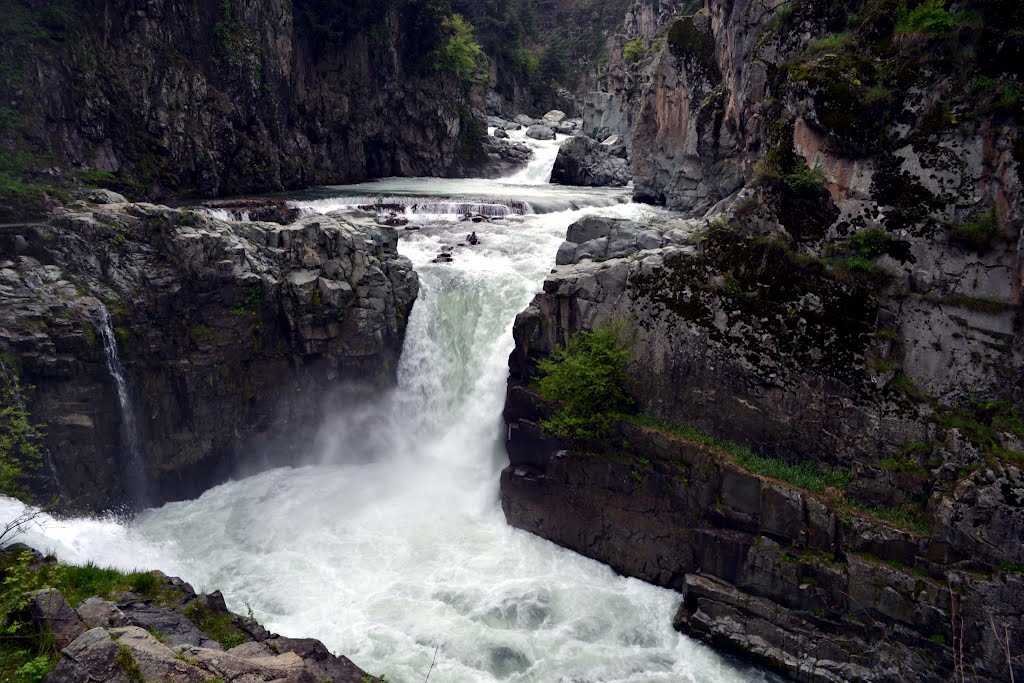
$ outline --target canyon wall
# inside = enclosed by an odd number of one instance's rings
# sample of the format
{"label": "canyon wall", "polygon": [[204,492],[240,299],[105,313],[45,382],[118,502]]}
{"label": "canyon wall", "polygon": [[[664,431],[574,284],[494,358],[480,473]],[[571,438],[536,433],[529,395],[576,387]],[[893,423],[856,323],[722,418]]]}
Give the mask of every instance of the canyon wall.
{"label": "canyon wall", "polygon": [[[78,177],[144,199],[187,194],[207,197],[269,191],[395,175],[458,175],[480,160],[478,139],[483,123],[472,112],[482,107],[482,96],[438,62],[433,50],[442,39],[444,13],[438,3],[350,3],[342,10],[311,0],[264,0],[248,3],[178,0],[143,3],[132,0],[98,0],[47,3],[15,0],[2,30],[0,84],[4,93],[0,135],[6,149],[0,163],[0,173],[19,174],[45,188],[60,178]],[[4,185],[7,214],[17,215],[19,199],[29,202],[33,186]]]}
{"label": "canyon wall", "polygon": [[[1022,607],[1019,603],[1024,531],[1024,413],[1021,300],[1022,167],[1019,28],[1024,20],[1014,3],[958,3],[927,13],[882,0],[846,3],[712,0],[650,24],[648,52],[631,69],[633,89],[621,91],[621,120],[630,128],[636,198],[679,210],[693,219],[582,223],[571,227],[556,268],[528,309],[517,318],[506,412],[511,463],[502,476],[502,499],[508,521],[607,563],[620,571],[685,592],[677,626],[687,633],[756,658],[801,680],[1004,680],[1021,675]],[[635,400],[637,416],[610,416],[612,435],[554,437],[550,420],[561,408],[538,394],[539,364],[581,332],[614,328],[628,354],[625,388]],[[649,3],[638,3],[629,17],[652,16]]]}
{"label": "canyon wall", "polygon": [[[38,441],[43,462],[21,464],[38,501],[57,495],[61,509],[99,510],[122,503],[143,504],[195,496],[241,467],[294,462],[309,453],[322,420],[335,400],[362,400],[393,384],[408,318],[419,286],[410,262],[397,254],[397,233],[391,228],[355,224],[334,216],[309,216],[288,224],[219,221],[201,212],[143,204],[77,204],[59,211],[48,223],[10,228],[0,241],[0,292],[8,303],[0,313],[0,346],[6,375],[14,375],[23,392],[29,419],[45,433]],[[125,420],[102,337],[100,306],[108,310],[134,413],[145,490],[133,491],[124,431]]]}

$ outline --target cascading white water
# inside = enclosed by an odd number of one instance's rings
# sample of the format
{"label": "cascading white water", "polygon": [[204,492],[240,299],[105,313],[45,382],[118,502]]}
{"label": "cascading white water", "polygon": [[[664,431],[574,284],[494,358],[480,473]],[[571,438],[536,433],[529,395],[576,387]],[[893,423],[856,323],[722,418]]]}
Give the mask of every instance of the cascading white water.
{"label": "cascading white water", "polygon": [[96,326],[102,339],[107,367],[115,386],[121,414],[120,432],[122,461],[124,466],[129,495],[133,504],[138,506],[146,503],[146,477],[136,418],[127,383],[123,366],[120,360],[116,337],[107,308],[101,303],[96,309]]}
{"label": "cascading white water", "polygon": [[[679,595],[613,573],[609,568],[506,525],[498,502],[497,479],[505,460],[501,414],[513,318],[538,290],[569,224],[588,211],[637,218],[649,209],[613,202],[611,206],[531,215],[515,220],[479,224],[438,222],[404,235],[399,248],[416,264],[422,290],[410,320],[396,389],[372,406],[339,406],[337,418],[323,428],[322,446],[305,466],[277,469],[216,487],[194,500],[145,511],[129,524],[114,520],[48,520],[46,528],[24,539],[69,561],[91,560],[124,568],[155,567],[187,579],[202,589],[221,589],[233,609],[244,612],[247,605],[271,629],[287,635],[317,637],[364,668],[397,683],[420,683],[438,652],[430,680],[447,683],[586,681],[646,682],[702,681],[712,683],[765,680],[762,673],[735,665],[670,628]],[[440,247],[458,245],[471,228],[479,234],[480,245],[455,249],[453,263],[431,263]],[[21,504],[0,500],[0,519],[12,516]]]}

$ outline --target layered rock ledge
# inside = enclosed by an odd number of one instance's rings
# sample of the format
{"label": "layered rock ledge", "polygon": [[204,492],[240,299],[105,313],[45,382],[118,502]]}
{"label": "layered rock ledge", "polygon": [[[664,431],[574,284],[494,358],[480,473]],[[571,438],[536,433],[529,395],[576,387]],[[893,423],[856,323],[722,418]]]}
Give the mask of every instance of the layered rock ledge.
{"label": "layered rock ledge", "polygon": [[[572,226],[542,291],[517,319],[505,413],[510,463],[501,476],[502,505],[509,522],[631,575],[685,594],[675,626],[692,636],[748,656],[803,681],[946,680],[965,670],[976,680],[1005,680],[1023,666],[1011,653],[1024,634],[1024,483],[1016,428],[1002,421],[1017,413],[1014,390],[999,378],[1020,368],[1012,345],[991,344],[977,351],[1003,359],[953,376],[934,373],[934,363],[919,363],[921,346],[940,334],[943,354],[971,350],[970,331],[1013,323],[1017,308],[1006,305],[976,313],[963,298],[916,298],[908,291],[911,272],[894,279],[855,276],[831,262],[795,253],[779,237],[755,233],[727,214],[712,221],[585,219]],[[558,409],[536,393],[537,364],[580,331],[617,327],[629,352],[628,387],[641,415],[617,422],[610,437],[565,441],[545,432],[544,423]],[[955,401],[968,388],[988,387],[992,416],[973,413]]]}
{"label": "layered rock ledge", "polygon": [[344,657],[332,654],[318,639],[283,637],[270,632],[253,619],[230,612],[221,593],[197,594],[190,584],[157,571],[124,575],[108,570],[66,567],[24,546],[16,545],[0,551],[0,573],[7,579],[6,598],[20,583],[46,582],[45,576],[104,574],[134,585],[107,595],[91,595],[72,606],[59,589],[48,587],[34,590],[24,595],[23,619],[38,630],[40,641],[51,640],[59,655],[44,679],[47,683],[154,681],[177,683],[204,681],[369,683],[377,680]]}
{"label": "layered rock ledge", "polygon": [[39,497],[59,494],[64,508],[96,511],[126,500],[121,409],[99,326],[99,308],[108,310],[127,381],[151,504],[196,495],[240,466],[293,461],[309,447],[325,409],[340,391],[375,390],[393,383],[407,320],[419,286],[410,262],[397,254],[397,233],[391,228],[352,223],[339,216],[307,216],[289,224],[216,220],[202,211],[121,202],[108,204],[76,204],[57,213],[48,223],[6,228],[0,264],[0,348],[5,362],[0,370],[19,379],[33,424],[45,425],[44,464],[31,483]]}

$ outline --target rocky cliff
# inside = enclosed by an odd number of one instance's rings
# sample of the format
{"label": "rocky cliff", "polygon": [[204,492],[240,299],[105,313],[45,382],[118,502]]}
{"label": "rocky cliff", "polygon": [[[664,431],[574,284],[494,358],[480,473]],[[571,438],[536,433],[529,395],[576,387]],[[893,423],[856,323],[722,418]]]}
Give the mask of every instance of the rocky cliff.
{"label": "rocky cliff", "polygon": [[397,5],[363,1],[347,4],[343,10],[314,0],[261,0],[255,3],[110,0],[43,2],[16,0],[7,7],[0,43],[0,139],[5,149],[0,161],[4,212],[12,216],[33,209],[44,191],[59,199],[59,180],[78,177],[146,200],[181,194],[208,196],[260,192],[393,175],[458,175],[481,160],[482,121],[472,111],[483,104],[460,76],[445,69],[433,51],[445,40],[446,3],[413,2]]}
{"label": "rocky cliff", "polygon": [[[685,591],[677,626],[690,634],[758,658],[802,680],[1006,680],[1020,673],[1024,607],[1019,602],[1024,530],[1020,256],[1022,219],[1019,66],[1021,11],[1014,3],[708,2],[665,19],[646,58],[631,140],[636,197],[688,212],[698,220],[574,226],[542,293],[517,320],[507,412],[511,464],[502,477],[503,504],[509,521],[650,581]],[[618,328],[628,359],[624,380],[637,414],[605,416],[615,435],[552,434],[559,408],[537,393],[538,364],[582,331]]]}
{"label": "rocky cliff", "polygon": [[89,566],[63,565],[19,544],[0,550],[0,575],[4,580],[4,605],[0,615],[8,634],[2,652],[0,671],[7,680],[33,680],[51,683],[159,681],[177,683],[200,681],[329,681],[337,683],[370,683],[378,681],[344,657],[334,655],[317,639],[283,637],[268,631],[254,619],[230,612],[221,593],[197,594],[190,584],[157,571],[125,573]]}
{"label": "rocky cliff", "polygon": [[[58,493],[63,508],[102,509],[121,502],[152,503],[196,495],[243,463],[288,462],[307,451],[326,408],[340,390],[378,389],[393,382],[407,319],[419,286],[410,262],[397,254],[397,235],[392,228],[353,224],[337,216],[308,216],[289,224],[219,221],[202,212],[144,204],[77,204],[61,210],[48,223],[7,228],[0,251],[0,292],[7,303],[0,312],[0,341],[5,373],[16,377],[31,424],[45,425],[38,473],[27,478],[38,497]],[[112,372],[104,331],[104,310],[107,316],[121,364],[135,424],[130,424]],[[125,439],[136,440],[144,491],[133,491]]]}

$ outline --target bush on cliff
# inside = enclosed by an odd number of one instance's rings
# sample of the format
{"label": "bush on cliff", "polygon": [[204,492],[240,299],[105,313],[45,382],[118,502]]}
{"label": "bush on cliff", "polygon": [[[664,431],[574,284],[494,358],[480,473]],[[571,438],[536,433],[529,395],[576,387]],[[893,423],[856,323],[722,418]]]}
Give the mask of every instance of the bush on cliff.
{"label": "bush on cliff", "polygon": [[438,69],[453,73],[462,83],[479,82],[482,78],[482,67],[486,60],[483,50],[475,38],[473,27],[460,15],[456,14],[444,20],[442,27],[446,37],[444,41],[438,48],[435,55],[435,64]]}
{"label": "bush on cliff", "polygon": [[616,416],[634,409],[634,402],[626,391],[626,364],[629,358],[629,351],[622,342],[618,330],[611,328],[600,328],[592,331],[577,333],[566,346],[538,364],[542,375],[536,387],[543,398],[558,403],[558,410],[541,425],[549,433],[560,438],[577,439],[601,437],[609,432]]}
{"label": "bush on cliff", "polygon": [[39,468],[42,459],[40,447],[42,436],[32,423],[22,396],[22,391],[16,374],[0,358],[0,494],[25,500],[28,496],[24,480],[30,476]]}

